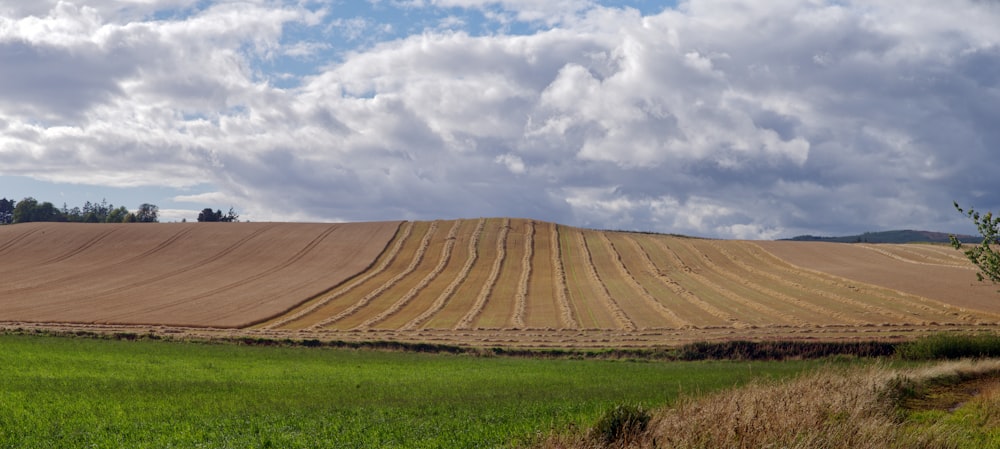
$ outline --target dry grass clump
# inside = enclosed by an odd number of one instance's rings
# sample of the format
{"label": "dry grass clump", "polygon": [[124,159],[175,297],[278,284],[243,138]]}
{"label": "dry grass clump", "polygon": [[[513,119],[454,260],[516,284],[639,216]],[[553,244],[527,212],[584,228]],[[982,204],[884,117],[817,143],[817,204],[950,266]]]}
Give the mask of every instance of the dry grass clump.
{"label": "dry grass clump", "polygon": [[646,429],[637,435],[630,435],[610,442],[593,429],[588,435],[552,437],[540,446],[546,449],[593,448],[740,448],[799,448],[803,449],[846,448],[876,449],[903,448],[952,448],[945,428],[931,425],[917,429],[904,425],[901,403],[928,385],[953,383],[1000,373],[1000,361],[962,361],[944,363],[916,370],[895,370],[881,365],[852,369],[833,368],[784,382],[758,382],[736,389],[698,398],[683,398],[678,404],[654,414]]}

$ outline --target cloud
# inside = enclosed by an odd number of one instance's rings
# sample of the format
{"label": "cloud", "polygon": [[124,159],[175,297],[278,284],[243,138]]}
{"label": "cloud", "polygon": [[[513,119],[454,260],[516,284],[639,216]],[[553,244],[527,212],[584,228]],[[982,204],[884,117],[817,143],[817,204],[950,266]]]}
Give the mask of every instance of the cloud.
{"label": "cloud", "polygon": [[523,160],[518,155],[507,153],[497,156],[495,159],[496,162],[502,164],[507,167],[508,170],[515,174],[523,174],[526,170]]}
{"label": "cloud", "polygon": [[433,5],[441,7],[459,7],[489,11],[494,8],[513,13],[516,20],[528,22],[542,22],[550,25],[564,21],[585,10],[594,6],[594,2],[587,0],[555,0],[542,2],[533,0],[430,0]]}
{"label": "cloud", "polygon": [[5,82],[0,84],[0,114],[12,129],[3,137],[0,151],[5,173],[19,173],[57,181],[127,185],[154,185],[185,186],[200,183],[214,160],[212,155],[226,117],[247,103],[261,102],[268,86],[255,81],[251,61],[277,47],[284,21],[308,18],[308,12],[289,10],[268,10],[249,5],[217,4],[184,19],[120,23],[107,22],[97,9],[59,1],[45,17],[0,18],[0,53],[17,64],[4,64],[0,70]]}
{"label": "cloud", "polygon": [[[290,2],[169,2],[144,4],[92,3],[84,8],[65,1],[0,7],[0,57],[19,63],[0,66],[0,172],[63,182],[184,187],[211,184],[214,194],[182,200],[227,199],[249,219],[344,220],[423,219],[486,216],[523,216],[591,227],[650,230],[725,237],[770,238],[804,233],[831,234],[904,227],[950,230],[962,225],[950,201],[998,210],[1000,124],[1000,9],[988,2],[746,2],[695,0],[652,16],[586,1],[547,2],[442,0],[410,4],[405,8],[461,8],[499,14],[538,27],[533,33],[473,35],[456,28],[469,21],[449,9],[451,27],[375,43],[353,33],[364,45],[333,60],[321,60],[329,27],[360,31],[387,20],[364,19]],[[272,83],[290,71],[277,62],[283,55],[314,64],[290,86]]]}

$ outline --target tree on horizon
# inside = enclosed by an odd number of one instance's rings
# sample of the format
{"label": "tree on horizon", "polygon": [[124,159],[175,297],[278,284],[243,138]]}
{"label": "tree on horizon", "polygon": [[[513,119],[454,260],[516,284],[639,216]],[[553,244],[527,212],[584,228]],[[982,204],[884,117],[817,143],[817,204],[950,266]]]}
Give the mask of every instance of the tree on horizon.
{"label": "tree on horizon", "polygon": [[0,225],[4,225],[13,223],[13,214],[16,203],[14,200],[9,200],[6,198],[2,198],[0,201]]}
{"label": "tree on horizon", "polygon": [[197,222],[237,222],[239,216],[235,211],[233,207],[230,207],[229,211],[225,214],[220,210],[213,211],[211,208],[204,208],[199,214],[197,218]]}

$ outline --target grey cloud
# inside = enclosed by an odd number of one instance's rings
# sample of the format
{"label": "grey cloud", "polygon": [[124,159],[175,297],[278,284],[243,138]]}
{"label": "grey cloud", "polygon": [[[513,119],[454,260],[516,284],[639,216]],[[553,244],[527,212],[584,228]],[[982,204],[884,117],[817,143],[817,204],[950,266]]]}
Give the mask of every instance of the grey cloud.
{"label": "grey cloud", "polygon": [[76,48],[64,48],[32,43],[21,40],[0,41],[0,80],[0,105],[8,116],[38,117],[44,120],[76,117],[94,105],[108,100],[122,93],[117,81],[134,73],[134,68],[122,63],[112,54],[108,54],[93,45],[83,45]]}

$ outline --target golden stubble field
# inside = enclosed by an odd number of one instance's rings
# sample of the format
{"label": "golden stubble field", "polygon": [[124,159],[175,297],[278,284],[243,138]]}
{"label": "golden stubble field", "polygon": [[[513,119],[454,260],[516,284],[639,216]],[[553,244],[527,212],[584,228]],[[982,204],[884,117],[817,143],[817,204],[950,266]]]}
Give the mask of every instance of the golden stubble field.
{"label": "golden stubble field", "polygon": [[706,340],[791,338],[824,340],[902,339],[928,332],[994,328],[1000,323],[1000,294],[995,286],[976,282],[974,267],[949,246],[923,244],[887,245],[707,240],[663,235],[588,230],[525,219],[483,219],[331,224],[265,223],[84,224],[41,223],[0,226],[0,327],[168,333],[205,337],[232,335],[353,341],[388,340],[485,346],[550,347],[636,347]]}

